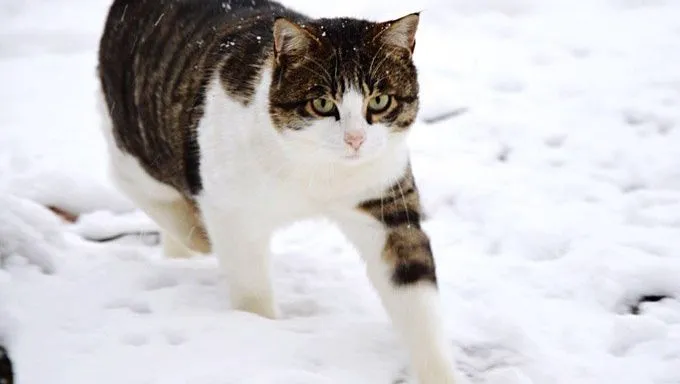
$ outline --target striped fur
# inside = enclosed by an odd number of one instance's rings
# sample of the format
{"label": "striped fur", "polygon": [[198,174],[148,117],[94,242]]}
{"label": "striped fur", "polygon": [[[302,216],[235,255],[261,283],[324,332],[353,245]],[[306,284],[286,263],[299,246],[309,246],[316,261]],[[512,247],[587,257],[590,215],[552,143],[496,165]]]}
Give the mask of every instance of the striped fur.
{"label": "striped fur", "polygon": [[398,285],[411,284],[423,280],[436,284],[436,273],[429,238],[421,228],[420,224],[422,213],[418,191],[410,167],[404,176],[388,189],[379,197],[362,202],[358,207],[382,222],[387,230],[387,238],[383,253],[384,260],[392,266],[393,270],[392,280]]}
{"label": "striped fur", "polygon": [[[271,24],[276,16],[287,16],[299,20],[301,16],[284,8],[280,5],[264,0],[233,0],[228,2],[217,0],[116,0],[110,9],[99,50],[99,74],[109,110],[115,127],[114,134],[117,145],[137,158],[146,171],[157,180],[168,184],[189,196],[199,193],[202,187],[198,169],[199,157],[195,131],[203,112],[205,87],[216,69],[222,67],[220,77],[231,95],[247,103],[254,88],[254,79],[259,71],[258,64],[263,62],[271,47],[271,38],[260,42],[256,36],[270,36]],[[234,10],[229,13],[226,4]]]}

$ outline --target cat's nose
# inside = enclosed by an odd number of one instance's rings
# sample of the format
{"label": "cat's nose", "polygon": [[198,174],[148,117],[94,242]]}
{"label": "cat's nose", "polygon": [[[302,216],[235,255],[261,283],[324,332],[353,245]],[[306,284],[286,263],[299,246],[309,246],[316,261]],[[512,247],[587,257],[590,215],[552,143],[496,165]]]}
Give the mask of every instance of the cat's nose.
{"label": "cat's nose", "polygon": [[351,131],[345,133],[344,138],[345,143],[346,143],[355,150],[358,150],[361,146],[365,140],[365,134],[362,132],[351,132]]}

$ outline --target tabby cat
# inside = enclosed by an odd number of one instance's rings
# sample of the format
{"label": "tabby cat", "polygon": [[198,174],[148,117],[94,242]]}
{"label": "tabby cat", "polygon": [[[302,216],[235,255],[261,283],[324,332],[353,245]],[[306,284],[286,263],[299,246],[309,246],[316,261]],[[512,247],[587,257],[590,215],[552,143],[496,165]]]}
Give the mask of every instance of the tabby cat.
{"label": "tabby cat", "polygon": [[419,86],[412,57],[419,15],[413,13],[397,20],[377,23],[353,18],[312,19],[269,0],[115,0],[111,7],[100,43],[98,71],[112,176],[119,188],[162,228],[164,253],[169,257],[190,256],[192,252],[215,253],[227,277],[232,307],[270,318],[277,314],[270,278],[269,241],[274,230],[297,220],[323,215],[335,222],[365,259],[368,274],[394,324],[409,347],[416,376],[422,384],[453,384],[455,372],[440,320],[435,268],[429,240],[420,225],[421,205],[409,162],[406,136],[417,115]]}

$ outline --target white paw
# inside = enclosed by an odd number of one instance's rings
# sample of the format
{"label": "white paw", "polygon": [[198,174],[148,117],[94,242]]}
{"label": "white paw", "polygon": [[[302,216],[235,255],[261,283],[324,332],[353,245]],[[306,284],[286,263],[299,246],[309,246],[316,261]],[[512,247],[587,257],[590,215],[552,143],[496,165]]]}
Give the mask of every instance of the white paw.
{"label": "white paw", "polygon": [[442,365],[438,366],[434,364],[423,368],[418,373],[418,384],[466,384],[470,382],[463,375],[456,372],[452,365]]}
{"label": "white paw", "polygon": [[276,319],[278,316],[278,311],[272,298],[266,297],[257,297],[253,296],[234,298],[232,295],[232,301],[234,309],[252,313],[269,319]]}
{"label": "white paw", "polygon": [[175,259],[179,259],[190,258],[195,255],[190,249],[180,242],[176,240],[169,235],[163,232],[162,237],[162,242],[163,254],[168,258]]}

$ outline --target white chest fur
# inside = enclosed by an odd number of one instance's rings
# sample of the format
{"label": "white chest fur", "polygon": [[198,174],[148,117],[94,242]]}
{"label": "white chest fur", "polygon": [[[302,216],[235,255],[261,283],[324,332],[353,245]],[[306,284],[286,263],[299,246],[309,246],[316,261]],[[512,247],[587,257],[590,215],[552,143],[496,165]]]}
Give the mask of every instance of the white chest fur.
{"label": "white chest fur", "polygon": [[297,157],[289,155],[280,140],[280,133],[272,126],[268,112],[269,71],[265,71],[252,102],[247,106],[229,97],[217,80],[211,83],[206,93],[206,103],[204,116],[198,128],[199,145],[201,152],[201,172],[204,188],[201,199],[213,209],[231,210],[246,206],[261,212],[265,211],[279,220],[285,221],[322,214],[331,210],[352,208],[364,200],[376,197],[404,173],[408,160],[408,153],[404,140],[394,143],[380,156],[359,164],[348,164],[330,161],[302,161]]}

